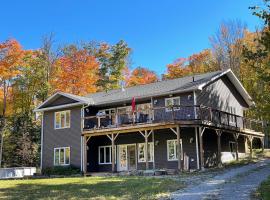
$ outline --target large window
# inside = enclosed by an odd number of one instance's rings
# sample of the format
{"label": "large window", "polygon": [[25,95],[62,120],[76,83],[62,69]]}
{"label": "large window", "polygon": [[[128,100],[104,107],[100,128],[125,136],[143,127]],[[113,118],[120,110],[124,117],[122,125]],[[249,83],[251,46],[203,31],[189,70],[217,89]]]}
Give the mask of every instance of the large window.
{"label": "large window", "polygon": [[[178,160],[178,149],[177,140],[167,140],[167,160],[170,161],[174,161]],[[180,140],[180,147],[182,153],[182,140]],[[183,155],[181,152],[181,160],[183,159]]]}
{"label": "large window", "polygon": [[[138,146],[138,162],[145,162],[146,154],[145,143],[139,143]],[[154,146],[153,142],[149,142],[151,143],[148,143],[148,160],[149,162],[153,162],[154,152]]]}
{"label": "large window", "polygon": [[54,125],[55,129],[70,128],[70,110],[65,110],[67,111],[55,112],[55,118],[54,123],[55,121]]}
{"label": "large window", "polygon": [[[165,98],[165,102],[166,112],[172,111],[172,108],[169,107],[174,106],[180,106],[180,97],[173,97],[169,98]],[[175,110],[179,110],[181,108],[179,107],[174,107],[173,109]]]}
{"label": "large window", "polygon": [[70,163],[70,147],[61,147],[59,148],[55,148],[54,151],[54,165],[69,165]]}
{"label": "large window", "polygon": [[110,146],[100,146],[99,149],[99,164],[109,164],[113,163],[111,162],[112,156],[111,151],[112,153],[112,147]]}

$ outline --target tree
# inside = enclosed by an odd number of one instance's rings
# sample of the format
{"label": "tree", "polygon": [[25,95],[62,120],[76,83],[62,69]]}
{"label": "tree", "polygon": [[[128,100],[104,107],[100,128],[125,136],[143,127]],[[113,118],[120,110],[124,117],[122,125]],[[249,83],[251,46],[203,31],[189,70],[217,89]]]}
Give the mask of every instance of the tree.
{"label": "tree", "polygon": [[89,93],[96,92],[97,88],[96,85],[98,78],[98,64],[93,56],[88,54],[87,50],[83,49],[79,49],[75,45],[70,45],[62,49],[63,55],[59,58],[58,58],[55,64],[55,74],[53,78],[52,83],[53,87],[57,90],[74,94],[79,95],[84,95]]}
{"label": "tree", "polygon": [[89,54],[95,57],[99,64],[99,79],[97,83],[98,89],[100,91],[106,91],[110,89],[120,88],[120,82],[124,80],[124,75],[125,71],[128,67],[128,61],[131,50],[128,46],[127,43],[122,40],[120,40],[117,44],[113,45],[108,44],[103,42],[96,42],[94,41],[87,43],[82,44],[83,48],[87,50]]}
{"label": "tree", "polygon": [[255,35],[253,41],[253,45],[245,44],[243,54],[245,58],[245,65],[250,67],[249,76],[256,75],[257,79],[252,82],[256,87],[254,88],[255,92],[256,102],[257,104],[256,109],[253,109],[247,113],[252,116],[256,115],[259,118],[263,117],[263,118],[270,121],[269,111],[270,113],[270,0],[264,0],[264,7],[258,7],[254,6],[250,8],[255,16],[257,16],[262,20],[264,25],[261,31]]}
{"label": "tree", "polygon": [[188,68],[187,70],[186,67],[187,59],[185,58],[180,58],[175,61],[173,62],[175,63],[169,64],[167,66],[167,70],[166,74],[163,75],[162,79],[164,80],[168,79],[172,79],[181,77],[185,76],[185,75],[190,72],[188,72]]}
{"label": "tree", "polygon": [[150,71],[149,69],[141,67],[137,67],[137,68],[133,70],[131,74],[128,78],[126,83],[128,87],[129,86],[142,85],[150,83],[156,82],[158,81],[158,77],[156,73],[154,71]]}
{"label": "tree", "polygon": [[219,69],[226,69],[230,68],[235,72],[237,76],[240,74],[240,67],[242,56],[242,52],[243,46],[242,39],[244,36],[246,29],[246,25],[241,22],[242,21],[236,20],[229,20],[231,21],[226,21],[221,24],[216,34],[210,37],[210,42],[212,46],[212,51]]}
{"label": "tree", "polygon": [[[16,40],[12,39],[10,39],[0,44],[0,86],[2,91],[3,97],[3,103],[2,114],[4,127],[5,127],[7,100],[9,93],[11,85],[12,85],[15,78],[20,72],[18,68],[22,54],[23,50],[22,52],[21,46]],[[1,168],[2,159],[4,134],[3,133],[1,129],[1,136],[0,157],[0,166]]]}

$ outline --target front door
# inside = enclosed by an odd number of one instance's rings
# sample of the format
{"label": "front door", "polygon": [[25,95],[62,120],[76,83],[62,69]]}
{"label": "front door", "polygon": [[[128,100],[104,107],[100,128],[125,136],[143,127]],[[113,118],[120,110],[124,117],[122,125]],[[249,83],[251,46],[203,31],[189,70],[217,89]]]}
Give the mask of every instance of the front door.
{"label": "front door", "polygon": [[136,145],[134,144],[130,145],[128,145],[127,148],[128,166],[128,170],[136,170]]}
{"label": "front door", "polygon": [[117,161],[118,165],[117,165],[118,167],[118,171],[126,171],[128,166],[127,163],[127,145],[119,145],[118,148],[118,163]]}

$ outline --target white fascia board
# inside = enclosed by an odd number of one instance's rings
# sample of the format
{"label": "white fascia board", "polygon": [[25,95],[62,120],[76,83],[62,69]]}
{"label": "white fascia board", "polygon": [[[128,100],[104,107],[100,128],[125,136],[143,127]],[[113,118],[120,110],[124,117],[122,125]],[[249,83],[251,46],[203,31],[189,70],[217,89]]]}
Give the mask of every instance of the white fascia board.
{"label": "white fascia board", "polygon": [[[87,100],[83,100],[79,98],[76,97],[76,96],[66,93],[60,92],[58,92],[56,93],[51,96],[38,106],[35,110],[40,110],[40,108],[46,104],[51,101],[58,96],[60,96],[60,95],[74,100],[77,101],[82,104],[93,104],[93,100],[89,98],[89,102],[87,98]],[[82,98],[84,98],[83,96]]]}
{"label": "white fascia board", "polygon": [[226,74],[230,71],[232,70],[230,69],[227,70],[212,78],[208,81],[199,85],[198,88],[200,90],[201,90],[208,84],[216,80]]}
{"label": "white fascia board", "polygon": [[85,105],[86,104],[81,102],[77,102],[75,103],[65,104],[63,105],[55,106],[44,108],[38,109],[38,108],[33,111],[35,112],[40,112],[54,110],[65,108],[77,106],[81,105]]}

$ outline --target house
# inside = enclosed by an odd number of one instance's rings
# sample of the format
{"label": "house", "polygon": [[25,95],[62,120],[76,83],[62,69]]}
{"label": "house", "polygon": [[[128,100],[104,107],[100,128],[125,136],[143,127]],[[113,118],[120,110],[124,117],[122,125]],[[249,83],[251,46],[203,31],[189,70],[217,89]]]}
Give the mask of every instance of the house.
{"label": "house", "polygon": [[102,172],[153,169],[199,170],[233,160],[246,155],[248,147],[252,150],[252,144],[256,141],[263,144],[262,122],[243,117],[243,112],[255,104],[233,72],[229,69],[225,71],[219,71],[158,82],[145,85],[119,89],[80,96],[59,92],[53,95],[36,108],[35,112],[42,112],[41,168],[71,165],[81,168],[84,173],[93,172]]}

